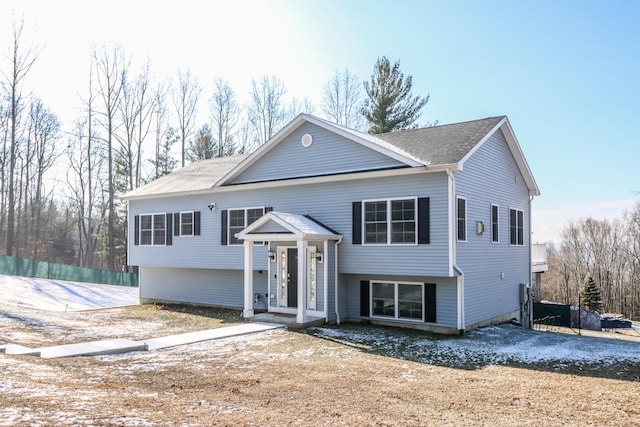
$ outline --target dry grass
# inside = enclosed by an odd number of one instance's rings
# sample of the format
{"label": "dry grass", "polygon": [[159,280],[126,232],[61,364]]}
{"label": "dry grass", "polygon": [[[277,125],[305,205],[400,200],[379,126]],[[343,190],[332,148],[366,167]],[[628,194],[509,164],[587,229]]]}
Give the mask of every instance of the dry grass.
{"label": "dry grass", "polygon": [[[347,426],[484,425],[497,426],[640,425],[640,408],[637,401],[640,372],[637,366],[613,363],[602,369],[585,363],[567,364],[523,363],[506,359],[497,364],[491,357],[483,363],[460,354],[430,354],[429,343],[451,345],[451,353],[458,353],[467,338],[439,337],[418,332],[359,326],[337,328],[322,328],[299,332],[278,331],[157,351],[108,356],[44,360],[39,358],[0,356],[0,425],[25,426],[77,425],[124,426],[282,426]],[[195,314],[185,307],[154,307],[149,306],[64,314],[0,310],[0,340],[34,346],[64,337],[70,342],[85,340],[92,330],[105,337],[143,338],[239,323],[238,312],[199,309]],[[421,343],[421,352],[412,343]],[[401,337],[385,341],[382,337]]]}

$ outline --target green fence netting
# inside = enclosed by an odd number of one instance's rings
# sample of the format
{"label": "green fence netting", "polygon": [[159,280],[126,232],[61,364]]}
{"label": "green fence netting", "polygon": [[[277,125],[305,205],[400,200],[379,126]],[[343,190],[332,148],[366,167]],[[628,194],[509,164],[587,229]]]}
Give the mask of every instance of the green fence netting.
{"label": "green fence netting", "polygon": [[134,273],[104,270],[69,265],[3,255],[0,255],[0,274],[42,278],[93,283],[136,287],[138,284],[138,274]]}

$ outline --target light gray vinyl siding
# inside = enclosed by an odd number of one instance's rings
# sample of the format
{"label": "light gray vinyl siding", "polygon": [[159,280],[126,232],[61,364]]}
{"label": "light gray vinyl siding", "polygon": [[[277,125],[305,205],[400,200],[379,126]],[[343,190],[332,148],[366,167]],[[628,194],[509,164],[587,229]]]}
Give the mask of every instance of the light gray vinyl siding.
{"label": "light gray vinyl siding", "polygon": [[[244,299],[243,272],[235,270],[221,270],[144,267],[140,267],[140,297],[143,301],[146,298],[161,300],[242,308]],[[254,274],[254,292],[264,295],[267,293],[267,272],[255,272]],[[260,309],[266,309],[266,300],[262,298],[253,308]]]}
{"label": "light gray vinyl siding", "polygon": [[[146,200],[131,200],[130,205],[129,242],[133,242],[133,216],[146,213],[173,212],[192,210],[201,210],[201,236],[174,237],[172,246],[144,246],[129,244],[129,264],[143,266],[242,270],[244,266],[244,249],[242,245],[221,246],[221,216],[224,210],[260,206],[273,207],[274,211],[307,214],[344,236],[339,253],[339,269],[341,273],[424,275],[439,276],[448,275],[449,269],[448,237],[447,178],[445,173],[421,173],[412,175],[391,176],[368,179],[353,179],[340,182],[318,183],[294,186],[263,188],[259,190],[243,190],[241,186],[235,191],[222,191],[204,195]],[[428,197],[430,201],[430,244],[410,245],[387,245],[377,246],[352,244],[352,202],[370,199],[399,198],[397,197]],[[267,270],[267,245],[254,245],[254,270]],[[206,209],[210,202],[216,202],[216,210],[212,212]]]}
{"label": "light gray vinyl siding", "polygon": [[[507,146],[501,131],[497,131],[464,163],[464,171],[456,173],[456,195],[467,199],[467,242],[457,242],[457,265],[464,271],[465,296],[465,325],[472,325],[519,309],[519,283],[529,283],[529,248],[530,244],[529,213],[529,194],[523,179]],[[511,246],[509,239],[509,208],[515,208],[524,211],[524,246]],[[492,243],[491,228],[491,204],[499,205],[499,243]],[[476,233],[476,221],[482,221],[485,225],[485,232],[481,235]]]}
{"label": "light gray vinyl siding", "polygon": [[[447,277],[429,277],[378,275],[341,275],[340,279],[342,283],[341,291],[344,298],[346,292],[346,304],[341,307],[342,312],[340,313],[342,318],[357,319],[363,319],[360,314],[361,301],[360,288],[360,281],[383,281],[417,283],[432,283],[436,284],[436,322],[434,325],[453,328],[457,327],[457,302],[456,279]],[[416,323],[399,320],[396,321],[399,323]]]}
{"label": "light gray vinyl siding", "polygon": [[[362,145],[335,134],[311,123],[305,123],[273,148],[242,174],[233,180],[233,184],[266,181],[304,177],[337,174],[352,172],[402,167],[407,166],[402,163]],[[301,142],[302,136],[309,133],[314,138],[310,147],[304,147]]]}

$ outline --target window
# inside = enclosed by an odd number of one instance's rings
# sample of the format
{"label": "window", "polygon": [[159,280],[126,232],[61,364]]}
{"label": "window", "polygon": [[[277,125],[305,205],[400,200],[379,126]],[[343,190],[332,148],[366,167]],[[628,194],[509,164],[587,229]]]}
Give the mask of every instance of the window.
{"label": "window", "polygon": [[140,245],[166,245],[166,215],[164,214],[152,214],[140,215],[140,223],[139,227],[140,239]]}
{"label": "window", "polygon": [[409,199],[400,199],[367,201],[363,202],[364,216],[364,244],[415,244],[417,240],[416,213],[416,198]]}
{"label": "window", "polygon": [[466,237],[467,236],[466,231],[466,199],[459,197],[457,199],[457,241],[463,242],[467,240]]}
{"label": "window", "polygon": [[194,236],[194,212],[180,212],[180,236]]}
{"label": "window", "polygon": [[371,282],[371,312],[373,317],[384,317],[396,319],[423,321],[424,317],[423,304],[424,299],[423,290],[423,284],[400,283],[378,282]]}
{"label": "window", "polygon": [[497,243],[499,242],[499,209],[498,205],[492,204],[491,207],[491,226],[492,238],[492,242]]}
{"label": "window", "polygon": [[264,206],[259,208],[254,208],[232,209],[228,210],[228,245],[238,245],[243,243],[235,235],[259,218],[264,215],[265,211]]}
{"label": "window", "polygon": [[514,209],[510,209],[510,245],[524,246],[524,231],[523,216],[524,214],[522,210]]}

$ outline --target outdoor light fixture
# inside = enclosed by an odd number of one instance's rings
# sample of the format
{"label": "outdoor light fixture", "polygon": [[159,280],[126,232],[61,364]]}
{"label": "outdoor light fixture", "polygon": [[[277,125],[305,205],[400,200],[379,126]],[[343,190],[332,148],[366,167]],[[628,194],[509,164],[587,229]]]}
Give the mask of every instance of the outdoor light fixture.
{"label": "outdoor light fixture", "polygon": [[268,258],[271,262],[275,262],[276,258],[276,254],[275,253],[271,248],[268,252]]}
{"label": "outdoor light fixture", "polygon": [[321,252],[316,252],[315,254],[315,258],[317,263],[323,263],[323,253]]}
{"label": "outdoor light fixture", "polygon": [[481,221],[477,221],[476,224],[476,230],[477,234],[481,235],[484,233],[485,229],[484,223]]}
{"label": "outdoor light fixture", "polygon": [[210,202],[212,203],[209,203],[208,207],[210,211],[215,211],[216,206],[215,202]]}

